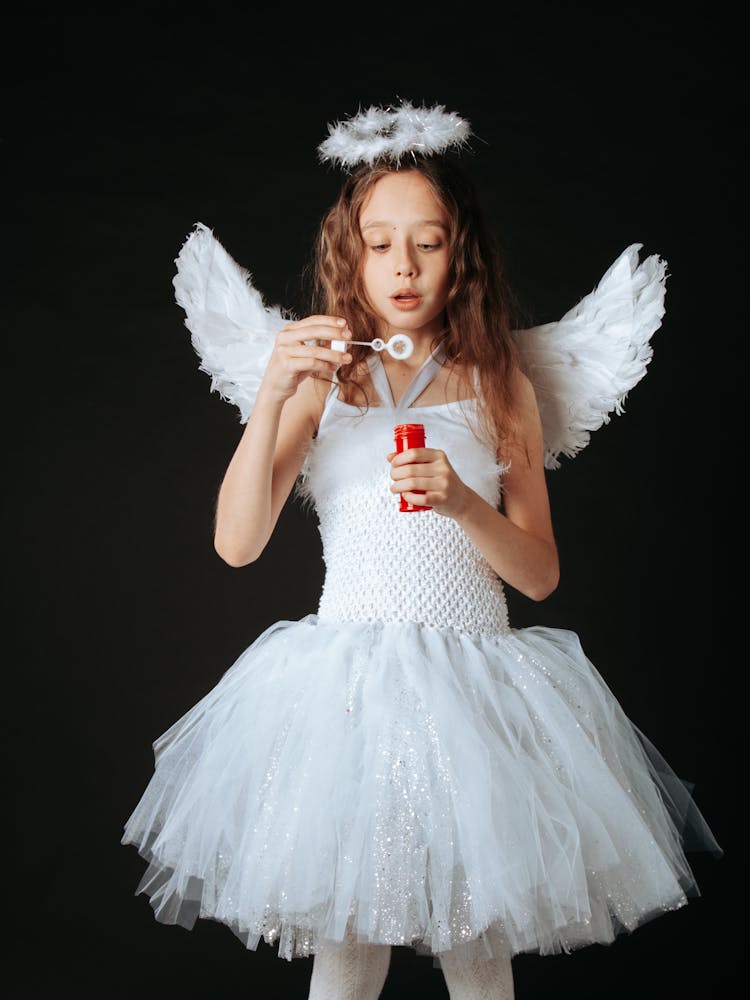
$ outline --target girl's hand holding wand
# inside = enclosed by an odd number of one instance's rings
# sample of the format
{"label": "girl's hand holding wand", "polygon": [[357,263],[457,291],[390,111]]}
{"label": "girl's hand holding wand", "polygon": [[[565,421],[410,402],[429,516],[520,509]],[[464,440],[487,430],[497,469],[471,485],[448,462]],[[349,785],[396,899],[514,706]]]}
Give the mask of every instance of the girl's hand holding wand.
{"label": "girl's hand holding wand", "polygon": [[340,346],[353,337],[344,318],[324,315],[314,315],[288,324],[276,334],[275,345],[263,378],[263,390],[283,402],[293,396],[301,383],[314,372],[322,372],[329,375],[352,358],[349,354],[308,342],[337,340]]}
{"label": "girl's hand holding wand", "polygon": [[[401,494],[409,501],[415,504],[430,506],[439,514],[457,519],[462,515],[468,506],[472,491],[460,478],[451,465],[444,451],[430,448],[413,448],[399,453],[395,451],[388,454],[387,459],[391,464],[391,476],[394,481],[390,488],[392,493]],[[426,493],[414,493],[422,489]]]}

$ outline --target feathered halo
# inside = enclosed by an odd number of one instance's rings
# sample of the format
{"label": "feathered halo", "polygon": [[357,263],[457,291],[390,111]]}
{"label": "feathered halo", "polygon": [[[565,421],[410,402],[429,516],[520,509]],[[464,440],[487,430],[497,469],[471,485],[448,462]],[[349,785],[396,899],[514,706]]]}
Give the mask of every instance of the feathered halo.
{"label": "feathered halo", "polygon": [[328,124],[329,137],[317,147],[321,160],[336,163],[346,169],[362,164],[372,165],[378,160],[384,160],[398,165],[403,157],[409,154],[429,155],[442,153],[452,146],[464,146],[471,135],[470,124],[454,112],[446,112],[444,106],[416,107],[406,100],[397,107],[371,107],[344,122]]}

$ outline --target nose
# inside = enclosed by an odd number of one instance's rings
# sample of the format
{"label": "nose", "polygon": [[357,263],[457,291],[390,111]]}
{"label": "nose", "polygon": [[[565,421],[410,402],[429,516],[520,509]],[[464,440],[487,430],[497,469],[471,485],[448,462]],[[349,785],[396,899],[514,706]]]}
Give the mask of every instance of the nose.
{"label": "nose", "polygon": [[407,251],[402,251],[397,260],[397,264],[394,270],[395,275],[399,277],[413,277],[416,273],[416,263]]}

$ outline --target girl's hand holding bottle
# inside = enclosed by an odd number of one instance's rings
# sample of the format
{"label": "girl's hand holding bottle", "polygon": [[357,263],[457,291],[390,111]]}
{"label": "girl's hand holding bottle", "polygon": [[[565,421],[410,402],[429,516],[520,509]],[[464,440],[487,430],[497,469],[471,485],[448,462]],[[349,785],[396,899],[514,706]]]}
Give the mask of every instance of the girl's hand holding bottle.
{"label": "girl's hand holding bottle", "polygon": [[351,359],[350,354],[305,342],[314,341],[351,340],[352,334],[343,318],[324,315],[315,315],[289,323],[277,334],[274,348],[262,380],[261,389],[282,402],[294,395],[302,381],[316,371],[329,375]]}
{"label": "girl's hand holding bottle", "polygon": [[[456,519],[468,508],[472,491],[459,477],[450,463],[444,451],[430,448],[414,448],[401,452],[393,451],[386,456],[391,465],[391,476],[394,481],[390,488],[393,493],[399,493],[414,504],[429,505],[436,513]],[[415,490],[426,492],[415,494]]]}

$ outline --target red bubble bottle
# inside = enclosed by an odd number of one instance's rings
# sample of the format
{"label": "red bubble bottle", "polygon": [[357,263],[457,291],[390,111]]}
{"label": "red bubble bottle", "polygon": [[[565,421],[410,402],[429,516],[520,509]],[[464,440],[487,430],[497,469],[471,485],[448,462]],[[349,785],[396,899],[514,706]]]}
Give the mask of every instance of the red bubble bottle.
{"label": "red bubble bottle", "polygon": [[[394,427],[394,438],[397,452],[403,452],[412,448],[425,448],[425,430],[423,424],[405,423]],[[401,493],[399,512],[414,512],[432,510],[431,506],[420,506],[407,501]],[[414,490],[413,493],[425,493],[425,490]]]}

